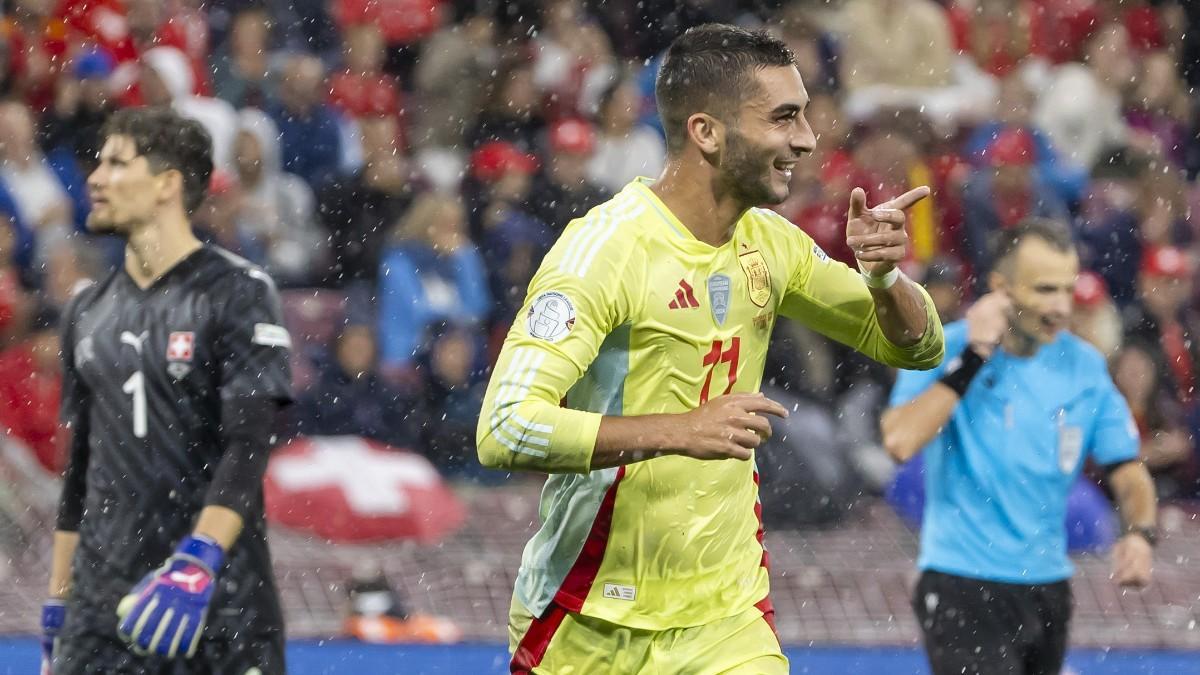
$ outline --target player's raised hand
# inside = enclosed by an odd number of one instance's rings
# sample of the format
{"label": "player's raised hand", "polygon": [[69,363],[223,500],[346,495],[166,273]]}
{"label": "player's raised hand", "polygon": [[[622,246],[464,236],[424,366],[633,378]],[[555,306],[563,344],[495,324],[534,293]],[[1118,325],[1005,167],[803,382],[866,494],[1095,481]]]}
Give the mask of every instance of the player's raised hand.
{"label": "player's raised hand", "polygon": [[926,186],[921,186],[871,208],[867,208],[865,190],[856,187],[851,193],[846,232],[846,242],[855,255],[862,270],[872,276],[884,276],[906,257],[908,241],[905,210],[927,197],[931,190]]}
{"label": "player's raised hand", "polygon": [[175,552],[161,567],[145,576],[118,605],[118,633],[137,653],[152,653],[171,658],[179,656],[190,657],[195,653],[203,631],[209,604],[214,590],[215,572],[220,569],[224,554],[217,542],[205,537],[189,536],[183,540]]}
{"label": "player's raised hand", "polygon": [[1149,542],[1142,536],[1138,534],[1127,534],[1119,539],[1113,548],[1112,567],[1112,577],[1120,586],[1136,588],[1142,588],[1150,583],[1152,576],[1152,567],[1153,549]]}
{"label": "player's raised hand", "polygon": [[785,417],[789,414],[781,404],[758,393],[738,393],[716,397],[682,416],[684,438],[679,439],[683,455],[703,460],[734,458],[744,460],[750,459],[752,450],[771,436],[771,427],[766,415]]}

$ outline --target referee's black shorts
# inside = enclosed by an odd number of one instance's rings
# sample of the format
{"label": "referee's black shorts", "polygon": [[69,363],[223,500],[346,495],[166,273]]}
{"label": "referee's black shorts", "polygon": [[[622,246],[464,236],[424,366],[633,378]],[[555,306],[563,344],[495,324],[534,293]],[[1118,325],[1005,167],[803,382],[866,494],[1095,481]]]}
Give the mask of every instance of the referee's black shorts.
{"label": "referee's black shorts", "polygon": [[1072,608],[1072,595],[1068,581],[1034,585],[1007,584],[962,577],[926,570],[918,580],[913,599],[914,611],[922,629],[926,651],[934,675],[1059,675],[1064,660]]}

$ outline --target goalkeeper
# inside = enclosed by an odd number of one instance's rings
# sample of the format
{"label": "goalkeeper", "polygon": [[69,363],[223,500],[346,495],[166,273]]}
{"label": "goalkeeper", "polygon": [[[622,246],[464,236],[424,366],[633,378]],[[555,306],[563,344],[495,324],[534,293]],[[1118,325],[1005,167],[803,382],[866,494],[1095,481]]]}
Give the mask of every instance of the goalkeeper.
{"label": "goalkeeper", "polygon": [[210,138],[200,125],[166,109],[144,108],[116,112],[105,125],[98,167],[87,179],[92,206],[87,225],[91,232],[116,234],[126,240],[124,265],[73,298],[62,320],[63,420],[72,435],[54,540],[48,600],[42,612],[44,673],[284,673],[283,628],[265,536],[261,483],[266,464],[270,430],[278,407],[290,399],[289,335],[281,326],[279,296],[269,276],[234,255],[196,240],[188,216],[204,199],[212,169]]}

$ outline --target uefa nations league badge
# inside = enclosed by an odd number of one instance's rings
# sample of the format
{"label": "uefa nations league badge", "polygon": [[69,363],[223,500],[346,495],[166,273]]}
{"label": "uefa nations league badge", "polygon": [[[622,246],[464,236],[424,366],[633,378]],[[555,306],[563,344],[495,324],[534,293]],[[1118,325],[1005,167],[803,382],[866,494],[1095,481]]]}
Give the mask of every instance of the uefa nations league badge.
{"label": "uefa nations league badge", "polygon": [[722,274],[714,274],[709,278],[707,283],[712,314],[719,327],[723,325],[727,315],[731,290],[731,278]]}

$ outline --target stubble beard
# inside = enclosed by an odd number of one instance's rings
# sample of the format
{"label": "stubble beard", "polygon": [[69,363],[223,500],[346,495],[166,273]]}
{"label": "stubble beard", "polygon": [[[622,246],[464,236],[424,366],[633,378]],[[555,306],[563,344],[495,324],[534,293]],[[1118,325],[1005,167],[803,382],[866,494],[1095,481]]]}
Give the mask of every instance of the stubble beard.
{"label": "stubble beard", "polygon": [[737,197],[746,208],[780,203],[786,199],[787,194],[780,196],[771,189],[772,178],[770,168],[765,159],[758,157],[754,147],[739,131],[730,128],[723,165],[721,181],[725,189]]}

